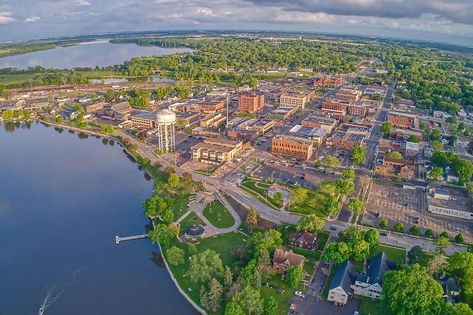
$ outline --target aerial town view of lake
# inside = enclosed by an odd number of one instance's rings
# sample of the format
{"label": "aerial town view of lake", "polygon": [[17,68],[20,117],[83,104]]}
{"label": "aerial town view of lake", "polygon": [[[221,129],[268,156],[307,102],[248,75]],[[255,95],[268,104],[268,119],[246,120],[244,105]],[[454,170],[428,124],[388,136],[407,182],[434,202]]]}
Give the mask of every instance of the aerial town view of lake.
{"label": "aerial town view of lake", "polygon": [[159,250],[147,239],[115,244],[115,235],[125,236],[145,233],[149,221],[142,214],[141,203],[150,194],[153,184],[135,164],[129,160],[118,144],[91,136],[87,138],[64,130],[60,133],[52,127],[34,123],[30,126],[9,124],[0,124],[0,268],[2,272],[0,286],[0,314],[36,314],[42,305],[46,314],[151,314],[156,313],[195,314],[192,307],[177,290],[160,258]]}
{"label": "aerial town view of lake", "polygon": [[178,52],[187,52],[192,50],[183,48],[164,48],[153,46],[139,46],[135,44],[113,44],[105,40],[99,40],[95,41],[80,43],[76,45],[61,47],[57,47],[52,49],[11,56],[0,58],[0,69],[10,67],[24,69],[30,67],[41,66],[45,68],[62,69],[106,67],[120,64],[134,57],[145,56],[158,56],[168,54],[174,54]]}

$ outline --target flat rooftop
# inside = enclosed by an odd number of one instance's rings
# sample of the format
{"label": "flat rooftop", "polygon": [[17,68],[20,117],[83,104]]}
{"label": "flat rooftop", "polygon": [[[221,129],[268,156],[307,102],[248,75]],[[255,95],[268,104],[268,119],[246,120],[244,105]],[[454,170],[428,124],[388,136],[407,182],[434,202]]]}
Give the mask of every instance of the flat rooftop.
{"label": "flat rooftop", "polygon": [[448,200],[433,198],[433,196],[429,193],[428,203],[431,205],[440,207],[453,209],[468,212],[473,212],[473,202],[471,198],[469,198],[465,190],[461,189],[447,187],[435,188],[438,193],[444,194],[448,194],[451,198]]}

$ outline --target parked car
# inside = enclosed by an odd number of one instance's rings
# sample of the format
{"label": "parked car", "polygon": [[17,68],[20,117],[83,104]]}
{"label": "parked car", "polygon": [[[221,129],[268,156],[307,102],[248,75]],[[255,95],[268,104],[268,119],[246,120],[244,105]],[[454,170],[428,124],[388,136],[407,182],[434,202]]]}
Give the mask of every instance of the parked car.
{"label": "parked car", "polygon": [[300,291],[296,291],[295,294],[297,296],[302,297],[300,298],[305,298],[305,294],[304,293]]}

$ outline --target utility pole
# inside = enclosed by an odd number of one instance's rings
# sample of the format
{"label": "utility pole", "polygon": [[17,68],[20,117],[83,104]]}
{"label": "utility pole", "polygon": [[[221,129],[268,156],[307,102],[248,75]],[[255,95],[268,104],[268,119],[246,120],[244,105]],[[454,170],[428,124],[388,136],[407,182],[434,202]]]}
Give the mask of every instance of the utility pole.
{"label": "utility pole", "polygon": [[229,111],[230,97],[228,92],[227,90],[226,97],[226,128],[228,132],[229,126]]}

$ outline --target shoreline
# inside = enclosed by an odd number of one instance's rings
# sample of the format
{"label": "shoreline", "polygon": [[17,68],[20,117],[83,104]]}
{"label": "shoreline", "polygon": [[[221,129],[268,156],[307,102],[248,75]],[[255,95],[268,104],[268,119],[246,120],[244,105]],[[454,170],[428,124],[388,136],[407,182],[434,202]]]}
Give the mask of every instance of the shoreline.
{"label": "shoreline", "polygon": [[[36,122],[40,122],[50,126],[53,126],[75,131],[79,132],[83,132],[91,135],[98,136],[106,138],[117,141],[120,146],[125,152],[133,157],[136,164],[137,157],[125,147],[121,141],[113,135],[109,135],[103,134],[89,130],[84,130],[76,127],[49,122],[39,119]],[[207,312],[203,309],[187,295],[187,293],[180,287],[179,283],[176,279],[170,268],[166,259],[160,243],[157,243],[162,258],[168,273],[172,281],[176,287],[179,292],[195,310],[204,315],[207,315]],[[150,176],[154,181],[154,176],[143,167],[143,171]]]}

